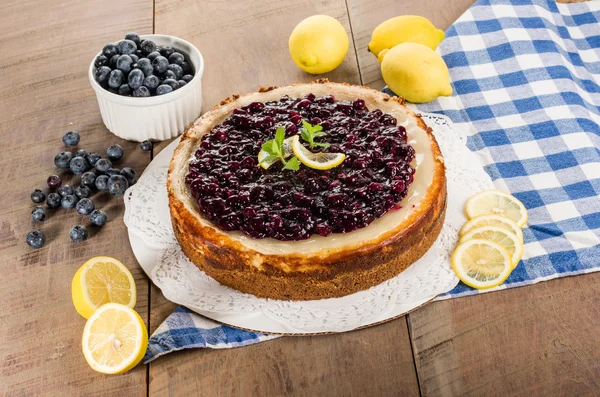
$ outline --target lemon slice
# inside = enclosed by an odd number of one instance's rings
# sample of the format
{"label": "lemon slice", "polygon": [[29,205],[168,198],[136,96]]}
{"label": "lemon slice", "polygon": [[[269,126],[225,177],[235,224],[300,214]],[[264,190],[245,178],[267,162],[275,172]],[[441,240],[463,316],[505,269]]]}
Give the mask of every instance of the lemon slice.
{"label": "lemon slice", "polygon": [[514,268],[518,263],[523,253],[523,245],[522,243],[515,234],[501,227],[487,226],[477,228],[473,229],[462,236],[460,241],[462,242],[472,239],[482,239],[492,241],[499,244],[511,254],[511,260]]}
{"label": "lemon slice", "polygon": [[80,267],[76,273],[72,281],[72,299],[75,307],[78,313],[85,318],[89,318],[102,305],[110,302],[119,303],[127,306],[133,308],[136,302],[136,289],[134,280],[132,275],[126,267],[118,260],[110,257],[94,257],[89,260]]}
{"label": "lemon slice", "polygon": [[333,168],[341,164],[347,156],[342,153],[314,153],[305,148],[300,142],[299,135],[293,136],[292,146],[293,152],[300,161],[309,168],[320,170],[325,170]]}
{"label": "lemon slice", "polygon": [[[260,166],[264,169],[268,169],[270,166],[279,161],[279,159],[271,159],[273,160],[263,162],[263,160],[269,157],[269,153],[261,149],[258,155],[258,162]],[[284,152],[284,157],[286,158],[290,157],[293,153],[292,146],[292,141],[294,137],[293,136],[285,139],[282,145]]]}
{"label": "lemon slice", "polygon": [[472,239],[460,243],[455,250],[452,257],[452,266],[459,279],[465,284],[474,288],[481,289],[491,288],[499,285],[506,280],[512,270],[511,255],[500,245],[491,241],[480,239]]}
{"label": "lemon slice", "polygon": [[148,344],[148,333],[142,318],[132,308],[116,303],[109,303],[100,307],[88,320],[85,325],[82,340],[82,350],[88,364],[96,371],[107,374],[117,374],[127,372],[140,362],[144,355]]}
{"label": "lemon slice", "polygon": [[527,223],[528,215],[526,208],[518,199],[511,195],[502,191],[496,190],[487,190],[479,193],[471,197],[467,202],[465,208],[467,216],[471,219],[479,215],[494,214],[501,215],[512,220],[521,228]]}
{"label": "lemon slice", "polygon": [[475,228],[486,226],[490,226],[499,227],[503,228],[513,233],[518,237],[521,242],[523,242],[523,233],[521,229],[510,219],[500,215],[490,214],[486,215],[481,215],[474,218],[468,221],[462,228],[460,232],[461,236],[465,234],[471,230]]}

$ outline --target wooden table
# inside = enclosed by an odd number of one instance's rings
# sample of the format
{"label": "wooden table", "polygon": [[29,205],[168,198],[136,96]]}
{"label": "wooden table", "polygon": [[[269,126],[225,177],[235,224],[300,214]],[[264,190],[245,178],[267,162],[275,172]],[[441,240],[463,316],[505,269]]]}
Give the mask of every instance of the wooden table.
{"label": "wooden table", "polygon": [[[82,133],[82,147],[102,152],[113,141],[126,149],[126,163],[141,173],[152,157],[133,144],[112,136],[103,125],[87,75],[88,64],[99,48],[129,32],[171,34],[194,43],[205,56],[204,106],[206,110],[229,94],[253,91],[260,85],[282,85],[315,79],[294,67],[287,50],[287,39],[295,24],[308,15],[323,13],[336,17],[351,35],[350,51],[341,67],[324,77],[379,88],[383,86],[376,59],[366,51],[371,32],[382,21],[392,16],[412,13],[427,16],[439,27],[445,29],[471,4],[473,0],[263,0],[259,1],[157,0],[93,0],[85,2],[4,0],[0,6],[2,21],[0,25],[0,129],[3,142],[0,157],[0,394],[6,396],[188,396],[454,396],[458,395],[577,396],[600,395],[600,273],[551,281],[529,287],[430,304],[402,318],[368,329],[336,335],[308,337],[288,337],[245,348],[226,350],[195,350],[171,354],[121,376],[106,376],[93,372],[85,362],[79,347],[84,321],[75,311],[70,300],[70,281],[76,269],[90,256],[109,255],[121,259],[134,274],[138,291],[138,310],[152,332],[175,307],[151,284],[134,259],[122,220],[122,200],[100,201],[112,221],[85,243],[71,243],[67,229],[83,220],[73,211],[57,211],[42,226],[49,240],[43,249],[33,250],[24,245],[25,235],[31,229],[29,192],[44,185],[46,176],[55,172],[51,159],[61,149],[60,136],[72,128]],[[164,147],[165,143],[155,146],[154,155]]]}

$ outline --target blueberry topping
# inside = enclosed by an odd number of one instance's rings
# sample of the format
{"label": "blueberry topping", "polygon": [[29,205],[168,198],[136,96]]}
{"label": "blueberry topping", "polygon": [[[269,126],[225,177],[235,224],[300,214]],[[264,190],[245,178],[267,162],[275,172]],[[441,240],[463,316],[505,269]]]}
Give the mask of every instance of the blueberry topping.
{"label": "blueberry topping", "polygon": [[156,90],[156,94],[158,95],[162,95],[167,94],[173,91],[173,88],[169,85],[165,84],[161,84],[163,85],[158,86]]}
{"label": "blueberry topping", "polygon": [[129,167],[125,167],[120,170],[119,174],[123,176],[127,179],[129,186],[130,186],[134,185],[137,181],[137,177],[136,172],[135,170]]}
{"label": "blueberry topping", "polygon": [[97,56],[94,62],[94,66],[97,68],[101,67],[102,66],[107,66],[108,62],[108,58],[104,55],[100,55],[98,56]]}
{"label": "blueberry topping", "polygon": [[133,41],[136,45],[137,46],[139,46],[141,42],[140,38],[138,34],[134,32],[132,32],[126,34],[125,39]]}
{"label": "blueberry topping", "polygon": [[69,164],[70,170],[75,174],[80,174],[84,172],[89,168],[89,164],[85,158],[81,156],[77,156],[72,158]]}
{"label": "blueberry topping", "polygon": [[77,198],[79,199],[88,198],[91,196],[92,192],[90,188],[86,186],[78,186],[74,191]]}
{"label": "blueberry topping", "polygon": [[45,241],[45,237],[44,233],[38,230],[32,230],[34,231],[29,232],[26,237],[26,243],[32,248],[40,248],[44,245]]}
{"label": "blueberry topping", "polygon": [[49,193],[46,200],[46,204],[49,208],[53,209],[58,208],[61,206],[61,201],[62,197],[57,193],[53,192]]}
{"label": "blueberry topping", "polygon": [[78,132],[74,131],[69,131],[64,134],[62,138],[63,144],[66,146],[75,146],[79,143],[80,139],[80,136]]}
{"label": "blueberry topping", "polygon": [[146,87],[150,90],[154,90],[160,85],[160,81],[158,77],[154,75],[150,75],[145,78],[143,84]]}
{"label": "blueberry topping", "polygon": [[128,83],[130,87],[134,90],[138,88],[143,85],[144,79],[144,73],[139,69],[133,69],[129,74],[128,79]]}
{"label": "blueberry topping", "polygon": [[69,231],[69,235],[73,242],[82,242],[88,239],[88,234],[87,230],[84,226],[80,225],[76,225]]}
{"label": "blueberry topping", "polygon": [[67,169],[69,168],[69,164],[73,157],[73,153],[65,151],[57,154],[54,159],[54,163],[57,168]]}
{"label": "blueberry topping", "polygon": [[90,220],[94,225],[98,226],[102,226],[106,223],[107,219],[107,216],[105,212],[101,210],[94,210],[90,215]]}
{"label": "blueberry topping", "polygon": [[136,97],[150,97],[151,95],[151,94],[147,87],[143,86],[140,87],[133,91],[133,96]]}
{"label": "blueberry topping", "polygon": [[149,54],[155,51],[156,51],[157,47],[155,43],[151,40],[145,40],[141,42],[140,47],[141,49],[144,53]]}
{"label": "blueberry topping", "polygon": [[45,201],[46,197],[45,193],[39,189],[35,189],[31,194],[30,196],[32,201],[35,203],[41,203]]}
{"label": "blueberry topping", "polygon": [[36,222],[41,222],[45,220],[46,216],[46,212],[43,206],[37,206],[33,209],[32,214],[32,220]]}
{"label": "blueberry topping", "polygon": [[137,61],[137,68],[139,68],[143,72],[145,76],[148,76],[152,75],[154,69],[153,68],[151,60],[147,58],[142,58]]}
{"label": "blueberry topping", "polygon": [[169,65],[169,61],[165,57],[161,56],[157,56],[152,62],[153,68],[154,68],[154,72],[160,74],[160,73],[164,73],[167,69]]}
{"label": "blueberry topping", "polygon": [[112,163],[110,160],[101,158],[102,159],[97,160],[96,164],[95,165],[96,170],[100,172],[105,172],[110,168],[112,167]]}
{"label": "blueberry topping", "polygon": [[177,52],[173,52],[168,58],[168,62],[171,64],[176,64],[181,66],[182,64],[185,60],[184,56],[181,53]]}
{"label": "blueberry topping", "polygon": [[121,175],[111,175],[108,181],[108,189],[111,194],[116,195],[123,195],[129,186],[127,179]]}
{"label": "blueberry topping", "polygon": [[134,54],[137,49],[137,46],[135,42],[131,40],[127,39],[123,40],[118,43],[118,47],[120,54],[126,55],[130,54]]}
{"label": "blueberry topping", "polygon": [[97,177],[95,173],[91,171],[84,173],[81,178],[81,185],[87,187],[91,189],[96,186],[95,185],[95,181],[96,177]]}
{"label": "blueberry topping", "polygon": [[77,202],[77,199],[75,195],[67,195],[62,197],[61,202],[61,207],[67,209],[74,208]]}
{"label": "blueberry topping", "polygon": [[89,215],[95,208],[94,202],[90,199],[86,197],[87,198],[82,198],[76,205],[76,209],[79,214],[84,215]]}
{"label": "blueberry topping", "polygon": [[132,68],[133,61],[131,56],[129,55],[121,55],[117,60],[116,67],[124,73],[126,74],[130,72]]}
{"label": "blueberry topping", "polygon": [[146,140],[140,143],[140,147],[142,151],[151,151],[153,146],[152,147],[152,143],[148,140]]}
{"label": "blueberry topping", "polygon": [[63,197],[67,196],[68,195],[73,195],[74,193],[74,192],[73,188],[69,185],[63,185],[58,188],[58,193]]}
{"label": "blueberry topping", "polygon": [[108,158],[112,161],[120,160],[123,156],[124,152],[123,148],[119,145],[115,144],[110,146],[107,150],[107,154]]}

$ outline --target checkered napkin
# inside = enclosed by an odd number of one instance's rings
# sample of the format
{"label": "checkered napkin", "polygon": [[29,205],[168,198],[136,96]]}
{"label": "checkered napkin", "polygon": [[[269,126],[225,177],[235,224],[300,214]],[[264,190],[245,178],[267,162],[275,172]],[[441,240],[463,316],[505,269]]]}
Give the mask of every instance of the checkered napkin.
{"label": "checkered napkin", "polygon": [[[600,270],[600,85],[600,1],[572,4],[557,4],[553,1],[535,0],[479,0],[446,33],[446,39],[438,48],[449,68],[455,95],[417,107],[422,111],[442,113],[450,117],[457,127],[469,133],[468,146],[475,153],[498,188],[509,191],[521,200],[529,210],[529,225],[524,229],[525,251],[522,261],[499,289],[531,284],[554,278]],[[198,347],[225,348],[249,345],[276,337],[224,326],[179,307],[152,335],[144,363],[172,351]],[[479,293],[461,283],[441,299]]]}

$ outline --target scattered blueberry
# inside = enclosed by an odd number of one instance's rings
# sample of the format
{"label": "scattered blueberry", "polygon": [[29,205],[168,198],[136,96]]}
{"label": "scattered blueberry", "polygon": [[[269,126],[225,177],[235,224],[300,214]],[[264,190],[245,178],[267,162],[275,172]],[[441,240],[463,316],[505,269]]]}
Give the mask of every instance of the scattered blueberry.
{"label": "scattered blueberry", "polygon": [[120,145],[116,144],[115,144],[110,146],[107,150],[107,154],[108,158],[112,161],[115,161],[121,159],[124,153],[123,149]]}
{"label": "scattered blueberry", "polygon": [[141,142],[140,147],[142,151],[151,151],[153,146],[151,142],[148,140],[144,140],[146,141]]}
{"label": "scattered blueberry", "polygon": [[153,51],[155,52],[152,52],[147,55],[147,59],[151,60],[149,61],[155,61],[153,60],[162,55],[157,51]]}
{"label": "scattered blueberry", "polygon": [[103,55],[110,59],[112,56],[118,54],[119,51],[117,46],[113,44],[108,44],[103,48],[102,53]]}
{"label": "scattered blueberry", "polygon": [[146,77],[152,75],[153,71],[153,68],[151,60],[147,58],[142,58],[138,60],[137,65],[138,68],[143,71],[143,72]]}
{"label": "scattered blueberry", "polygon": [[37,222],[41,222],[45,220],[46,216],[46,212],[44,208],[41,206],[37,206],[33,209],[32,214],[32,220]]}
{"label": "scattered blueberry", "polygon": [[96,170],[100,172],[105,172],[110,168],[112,167],[112,163],[111,161],[107,159],[102,158],[98,160],[97,161],[95,165]]}
{"label": "scattered blueberry", "polygon": [[163,85],[168,85],[173,89],[171,90],[176,90],[180,87],[179,86],[178,82],[174,79],[166,79],[163,81]]}
{"label": "scattered blueberry", "polygon": [[97,152],[90,152],[86,157],[87,160],[91,167],[94,167],[96,163],[101,157]]}
{"label": "scattered blueberry", "polygon": [[193,79],[193,76],[189,74],[187,74],[182,77],[182,80],[188,83]]}
{"label": "scattered blueberry", "polygon": [[111,194],[116,195],[123,195],[129,186],[127,179],[121,175],[111,175],[108,181],[108,189]]}
{"label": "scattered blueberry", "polygon": [[177,80],[182,79],[183,75],[183,71],[180,65],[176,64],[170,64],[167,68],[167,70],[172,71],[175,75]]}
{"label": "scattered blueberry", "polygon": [[57,168],[69,169],[69,164],[73,157],[73,153],[66,151],[57,154],[54,159],[54,163]]}
{"label": "scattered blueberry", "polygon": [[62,182],[61,178],[57,175],[52,175],[48,177],[47,182],[48,186],[51,188],[58,188],[61,186]]}
{"label": "scattered blueberry", "polygon": [[122,84],[124,79],[124,72],[118,69],[114,69],[116,70],[112,70],[109,76],[108,83],[109,87],[118,89]]}
{"label": "scattered blueberry", "polygon": [[106,213],[104,211],[100,210],[94,210],[90,215],[90,220],[94,225],[98,226],[102,226],[106,223],[107,217]]}
{"label": "scattered blueberry", "polygon": [[128,79],[128,83],[131,88],[131,89],[135,90],[141,86],[143,86],[142,85],[144,81],[144,73],[139,69],[133,69],[129,74]]}
{"label": "scattered blueberry", "polygon": [[74,131],[70,131],[68,132],[67,132],[63,135],[62,140],[65,146],[75,146],[79,143],[80,139],[80,136],[78,132]]}
{"label": "scattered blueberry", "polygon": [[70,185],[63,185],[58,188],[58,193],[63,197],[74,194],[74,190],[73,189]]}
{"label": "scattered blueberry", "polygon": [[61,207],[67,209],[74,208],[77,202],[77,199],[75,195],[67,195],[62,197],[61,202]]}
{"label": "scattered blueberry", "polygon": [[95,183],[96,188],[101,191],[108,190],[108,182],[109,176],[105,175],[101,175],[96,178]]}
{"label": "scattered blueberry", "polygon": [[94,64],[95,67],[98,68],[102,66],[107,66],[108,62],[108,58],[104,55],[100,55],[96,57]]}
{"label": "scattered blueberry", "polygon": [[83,149],[79,149],[75,154],[76,158],[77,156],[86,157],[90,154],[89,153],[87,150]]}
{"label": "scattered blueberry", "polygon": [[108,66],[102,66],[98,68],[97,68],[95,73],[95,77],[96,81],[100,84],[102,84],[106,83],[111,72],[111,68]]}
{"label": "scattered blueberry", "polygon": [[95,186],[95,181],[96,177],[97,177],[95,173],[91,171],[84,173],[81,178],[81,185],[87,187],[91,189]]}
{"label": "scattered blueberry", "polygon": [[133,91],[133,96],[136,97],[150,97],[151,95],[151,94],[147,87],[143,86],[142,86],[137,89]]}
{"label": "scattered blueberry", "polygon": [[95,208],[94,202],[91,199],[87,198],[82,198],[76,205],[76,209],[79,214],[84,215],[89,215]]}
{"label": "scattered blueberry", "polygon": [[173,88],[169,85],[165,84],[161,84],[163,85],[158,86],[156,90],[156,94],[159,95],[164,95],[169,93],[173,91]]}
{"label": "scattered blueberry", "polygon": [[80,225],[76,225],[69,231],[69,235],[73,242],[82,242],[88,239],[88,234],[87,230],[84,226]]}
{"label": "scattered blueberry", "polygon": [[120,175],[124,176],[127,180],[129,185],[130,186],[134,185],[137,181],[137,175],[135,170],[129,167],[125,167],[120,170]]}
{"label": "scattered blueberry", "polygon": [[43,203],[46,198],[46,194],[45,196],[44,192],[39,189],[35,189],[31,194],[30,196],[32,201],[35,203]]}
{"label": "scattered blueberry", "polygon": [[91,196],[92,192],[90,188],[86,186],[78,186],[74,191],[77,198],[81,199],[85,198],[89,198]]}
{"label": "scattered blueberry", "polygon": [[106,175],[110,176],[109,177],[113,175],[118,175],[120,174],[120,170],[117,168],[110,168],[106,171]]}
{"label": "scattered blueberry", "polygon": [[53,209],[58,208],[61,206],[61,201],[62,197],[57,193],[53,192],[49,193],[46,200],[46,204],[49,208]]}
{"label": "scattered blueberry", "polygon": [[129,86],[128,84],[124,84],[120,86],[118,90],[118,94],[122,96],[131,96],[133,91],[132,90]]}
{"label": "scattered blueberry", "polygon": [[69,167],[71,171],[75,174],[80,174],[84,172],[89,168],[89,164],[85,158],[81,156],[77,156],[72,158],[69,164]]}
{"label": "scattered blueberry", "polygon": [[132,32],[126,34],[125,39],[133,41],[136,45],[138,48],[141,42],[139,35],[136,33]]}
{"label": "scattered blueberry", "polygon": [[40,248],[44,245],[45,241],[45,238],[44,233],[38,230],[33,230],[27,234],[26,241],[27,244],[32,248]]}
{"label": "scattered blueberry", "polygon": [[175,52],[171,54],[168,59],[169,63],[174,64],[180,65],[180,67],[185,60],[184,56],[180,53],[179,52]]}
{"label": "scattered blueberry", "polygon": [[165,57],[161,56],[157,56],[152,62],[153,67],[155,73],[164,73],[167,69],[169,65],[169,61]]}
{"label": "scattered blueberry", "polygon": [[120,70],[125,74],[130,72],[132,68],[133,60],[130,55],[121,55],[117,60],[116,67]]}
{"label": "scattered blueberry", "polygon": [[141,42],[140,47],[142,51],[148,54],[153,52],[156,51],[156,44],[151,40],[145,40]]}
{"label": "scattered blueberry", "polygon": [[137,46],[135,42],[131,40],[127,39],[123,40],[118,43],[118,47],[120,54],[126,55],[130,54],[134,54],[137,49]]}
{"label": "scattered blueberry", "polygon": [[149,89],[150,90],[154,90],[160,85],[160,81],[158,77],[154,75],[148,75],[144,80],[143,85]]}

